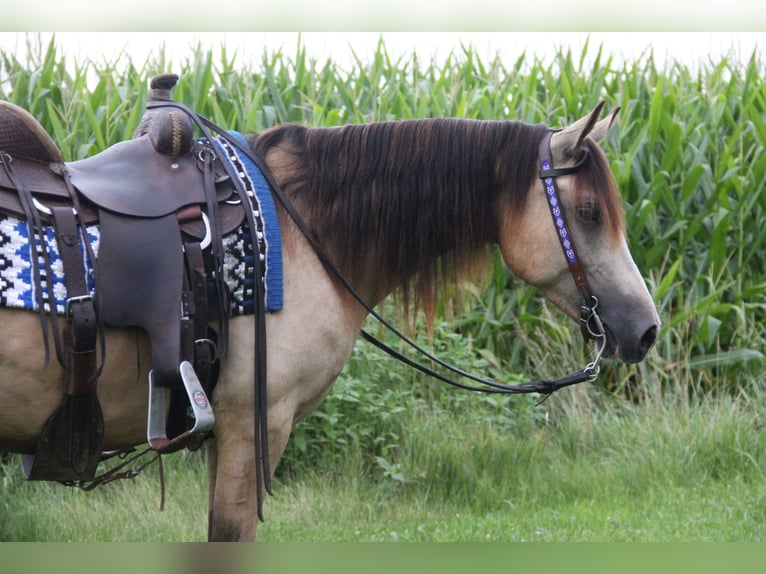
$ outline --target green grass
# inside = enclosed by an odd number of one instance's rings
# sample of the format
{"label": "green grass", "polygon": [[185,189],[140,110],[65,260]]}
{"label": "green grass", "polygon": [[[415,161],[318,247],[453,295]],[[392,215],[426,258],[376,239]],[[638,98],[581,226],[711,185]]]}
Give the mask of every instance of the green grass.
{"label": "green grass", "polygon": [[[660,491],[649,490],[643,495],[624,496],[608,493],[592,498],[568,498],[563,501],[524,501],[498,500],[496,507],[482,512],[447,502],[437,505],[414,502],[406,507],[375,496],[375,492],[349,484],[327,487],[320,478],[300,482],[283,493],[290,504],[284,508],[285,512],[260,528],[259,540],[265,541],[314,542],[318,541],[437,542],[574,542],[763,541],[766,534],[764,526],[764,489],[743,498],[740,484],[712,484],[675,487]],[[351,492],[340,498],[339,493],[350,488]]]}
{"label": "green grass", "polygon": [[[619,414],[585,402],[585,391],[561,395],[546,419],[531,421],[532,412],[518,417],[523,425],[513,430],[478,424],[475,411],[458,416],[436,404],[426,412],[406,411],[401,438],[385,465],[378,465],[352,445],[334,466],[319,465],[296,476],[281,474],[266,505],[266,522],[260,526],[259,541],[763,541],[766,537],[766,447],[760,427],[765,413],[763,400],[719,399],[684,405],[670,400],[646,406],[623,407]],[[2,468],[0,540],[112,541],[204,540],[206,533],[204,457],[201,452],[166,456],[167,508],[159,512],[160,492],[156,466],[132,481],[110,484],[88,493],[53,484],[23,482],[14,460]]]}
{"label": "green grass", "polygon": [[0,539],[4,541],[56,541],[65,542],[108,541],[119,542],[132,541],[155,542],[205,540],[207,532],[207,508],[206,475],[199,453],[184,453],[167,458],[165,510],[160,511],[161,495],[159,472],[156,463],[148,468],[145,474],[131,480],[114,482],[88,492],[50,482],[24,482],[18,460],[14,457],[0,468]]}
{"label": "green grass", "polygon": [[[261,540],[764,540],[765,462],[763,359],[766,352],[766,187],[766,71],[757,53],[743,64],[723,58],[694,69],[672,62],[659,69],[650,52],[636,62],[616,62],[605,49],[587,45],[579,55],[563,49],[548,62],[526,54],[513,61],[481,60],[469,45],[457,50],[443,63],[390,57],[382,41],[370,61],[356,60],[348,70],[310,58],[299,43],[294,52],[266,52],[254,63],[243,64],[224,50],[195,50],[179,69],[170,70],[162,49],[144,62],[87,60],[69,68],[53,41],[19,62],[13,54],[0,54],[0,96],[30,110],[54,137],[68,160],[83,158],[131,136],[144,110],[150,76],[174,70],[182,75],[173,96],[230,129],[259,130],[284,121],[319,125],[438,116],[522,120],[562,126],[588,112],[600,99],[622,107],[619,126],[603,143],[623,197],[631,250],[651,289],[664,323],[655,349],[639,367],[606,363],[598,382],[585,389],[567,389],[538,406],[533,397],[504,398],[472,395],[423,379],[361,342],[324,406],[296,427],[276,479],[275,496],[267,502]],[[14,459],[0,473],[0,540],[204,540],[206,533],[206,493],[201,453],[167,456],[167,510],[159,513],[159,480],[156,467],[133,481],[86,493],[51,484],[25,483]],[[457,366],[503,381],[556,376],[581,368],[586,359],[576,328],[534,293],[510,276],[497,256],[485,287],[467,286],[463,302],[439,308],[432,338],[420,333],[420,341]]]}
{"label": "green grass", "polygon": [[459,417],[435,406],[427,413],[409,412],[399,447],[384,467],[355,474],[331,468],[297,477],[278,488],[260,537],[267,540],[561,541],[760,541],[765,537],[766,491],[762,401],[719,399],[688,403],[667,396],[658,402],[640,406],[620,405],[619,411],[599,405],[599,392],[575,391],[554,399],[546,420],[530,420],[534,413],[517,415],[515,430],[478,424],[480,404]]}

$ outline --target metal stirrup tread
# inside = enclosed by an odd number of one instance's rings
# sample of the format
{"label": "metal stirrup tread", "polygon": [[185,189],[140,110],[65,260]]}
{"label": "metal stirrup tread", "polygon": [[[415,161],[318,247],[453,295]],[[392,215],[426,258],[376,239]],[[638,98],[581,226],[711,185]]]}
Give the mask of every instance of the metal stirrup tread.
{"label": "metal stirrup tread", "polygon": [[215,421],[213,411],[208,398],[191,364],[187,361],[182,361],[179,366],[179,374],[191,406],[195,421],[193,427],[185,432],[171,439],[167,437],[165,428],[166,398],[166,388],[155,384],[152,372],[149,373],[149,402],[147,439],[152,449],[163,454],[171,453],[184,448],[191,437],[198,437],[212,431]]}

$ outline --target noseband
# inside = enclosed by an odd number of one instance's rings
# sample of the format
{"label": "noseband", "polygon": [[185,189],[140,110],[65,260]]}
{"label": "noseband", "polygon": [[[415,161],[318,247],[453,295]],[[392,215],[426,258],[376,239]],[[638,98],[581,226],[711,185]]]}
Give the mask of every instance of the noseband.
{"label": "noseband", "polygon": [[569,268],[570,273],[583,298],[580,311],[580,328],[585,340],[595,340],[597,344],[597,357],[593,364],[596,375],[599,373],[596,364],[600,358],[606,343],[606,333],[597,311],[598,299],[591,291],[587,278],[581,265],[566,220],[555,181],[555,177],[573,174],[581,168],[590,158],[589,148],[584,148],[582,155],[572,167],[554,168],[552,159],[551,146],[551,139],[556,130],[548,130],[540,143],[539,150],[540,163],[539,178],[543,181],[547,201],[552,218],[557,230],[557,234]]}

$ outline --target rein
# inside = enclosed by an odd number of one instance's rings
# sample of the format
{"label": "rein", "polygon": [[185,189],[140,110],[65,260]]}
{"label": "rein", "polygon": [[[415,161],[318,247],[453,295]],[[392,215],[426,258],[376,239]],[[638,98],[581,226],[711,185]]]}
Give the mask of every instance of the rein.
{"label": "rein", "polygon": [[375,311],[354,288],[332,261],[264,164],[248,147],[237,141],[230,141],[260,168],[270,185],[275,196],[312,247],[323,264],[341,283],[357,302],[383,326],[416,351],[445,370],[484,386],[478,386],[461,383],[405,356],[366,331],[360,331],[363,338],[394,358],[423,373],[457,388],[485,393],[504,394],[538,393],[546,395],[543,399],[561,388],[584,382],[593,382],[599,374],[599,363],[606,345],[606,334],[596,310],[599,301],[591,293],[584,273],[577,259],[559,203],[555,177],[574,173],[588,160],[587,152],[574,167],[552,170],[550,139],[553,132],[549,131],[541,142],[541,163],[540,178],[544,181],[552,215],[556,224],[573,278],[583,296],[581,311],[581,329],[586,340],[597,340],[597,356],[581,370],[553,380],[544,379],[517,384],[502,383],[474,375],[441,360],[410,339]]}
{"label": "rein", "polygon": [[[263,522],[263,490],[272,495],[268,434],[267,373],[266,321],[265,287],[262,281],[256,280],[254,284],[253,305],[253,314],[255,318],[254,348],[254,447],[257,501],[257,512],[259,519]],[[262,171],[272,189],[278,189],[271,175],[249,149],[249,148],[222,128],[182,103],[163,99],[150,99],[146,105],[147,109],[162,107],[172,107],[182,110],[190,117],[206,139],[209,146],[206,150],[204,159],[214,160],[217,153],[213,147],[214,134],[219,136],[232,146],[240,150],[256,164]],[[244,188],[230,163],[225,160],[222,164],[234,185],[239,201],[245,206],[249,205],[249,194],[254,193]],[[257,228],[252,210],[245,208],[245,222],[254,241],[257,236]],[[253,258],[255,277],[263,277],[263,264],[257,256]],[[225,315],[222,313],[221,328],[226,326]]]}

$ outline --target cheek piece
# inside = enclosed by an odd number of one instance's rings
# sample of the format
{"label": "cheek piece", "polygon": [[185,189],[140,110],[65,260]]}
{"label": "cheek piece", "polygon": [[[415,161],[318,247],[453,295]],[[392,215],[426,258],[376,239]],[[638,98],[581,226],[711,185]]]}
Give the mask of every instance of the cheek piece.
{"label": "cheek piece", "polygon": [[550,144],[554,130],[549,130],[542,139],[539,150],[540,164],[539,177],[543,182],[548,206],[571,274],[577,287],[583,298],[580,311],[580,326],[583,337],[587,341],[592,340],[596,341],[597,349],[597,356],[590,365],[594,379],[598,374],[598,363],[606,345],[606,332],[597,311],[598,300],[592,293],[587,278],[578,258],[577,253],[566,220],[555,181],[556,177],[570,175],[580,169],[590,159],[590,154],[586,147],[583,154],[573,166],[564,168],[554,168]]}

